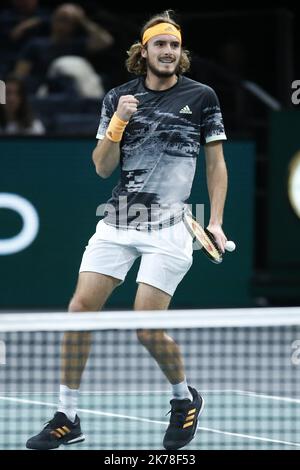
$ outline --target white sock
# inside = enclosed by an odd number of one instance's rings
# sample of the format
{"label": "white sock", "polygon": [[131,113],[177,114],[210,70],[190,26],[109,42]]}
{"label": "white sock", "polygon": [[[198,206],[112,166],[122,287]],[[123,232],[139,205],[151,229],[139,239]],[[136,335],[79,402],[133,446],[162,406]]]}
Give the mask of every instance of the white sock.
{"label": "white sock", "polygon": [[60,385],[60,390],[59,405],[57,411],[60,412],[64,413],[70,421],[74,422],[76,417],[78,399],[79,391],[78,389],[70,389],[68,386],[64,385]]}
{"label": "white sock", "polygon": [[185,377],[184,381],[181,382],[177,384],[173,384],[172,386],[173,396],[174,399],[188,399],[192,401],[193,401],[193,397],[189,390],[186,379]]}

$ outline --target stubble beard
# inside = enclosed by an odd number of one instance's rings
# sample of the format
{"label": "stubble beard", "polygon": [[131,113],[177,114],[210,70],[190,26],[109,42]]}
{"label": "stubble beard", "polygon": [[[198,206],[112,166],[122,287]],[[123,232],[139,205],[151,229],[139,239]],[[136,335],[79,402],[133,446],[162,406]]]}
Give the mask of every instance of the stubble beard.
{"label": "stubble beard", "polygon": [[147,62],[147,67],[151,72],[154,75],[159,78],[169,78],[177,74],[178,68],[178,63],[176,66],[174,70],[172,71],[161,71],[159,70],[148,61]]}

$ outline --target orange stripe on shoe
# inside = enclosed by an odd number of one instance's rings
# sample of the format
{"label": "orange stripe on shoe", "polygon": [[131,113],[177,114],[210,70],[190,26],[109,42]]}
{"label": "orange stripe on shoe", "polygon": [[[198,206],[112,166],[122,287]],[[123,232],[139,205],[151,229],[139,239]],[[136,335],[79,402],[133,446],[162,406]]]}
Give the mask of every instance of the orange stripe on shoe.
{"label": "orange stripe on shoe", "polygon": [[192,415],[191,414],[196,412],[196,408],[193,409],[188,412],[188,415]]}
{"label": "orange stripe on shoe", "polygon": [[62,436],[63,436],[67,433],[61,428],[57,428],[56,431],[57,432]]}
{"label": "orange stripe on shoe", "polygon": [[59,433],[55,431],[51,431],[51,434],[55,435],[56,438],[61,438],[62,437]]}
{"label": "orange stripe on shoe", "polygon": [[184,424],[183,427],[184,428],[185,428],[189,427],[193,425],[193,421],[191,421],[189,422]]}
{"label": "orange stripe on shoe", "polygon": [[187,416],[187,417],[185,421],[187,422],[194,419],[195,415],[194,414],[190,416]]}
{"label": "orange stripe on shoe", "polygon": [[66,431],[67,433],[71,432],[69,428],[67,426],[63,426],[62,429]]}

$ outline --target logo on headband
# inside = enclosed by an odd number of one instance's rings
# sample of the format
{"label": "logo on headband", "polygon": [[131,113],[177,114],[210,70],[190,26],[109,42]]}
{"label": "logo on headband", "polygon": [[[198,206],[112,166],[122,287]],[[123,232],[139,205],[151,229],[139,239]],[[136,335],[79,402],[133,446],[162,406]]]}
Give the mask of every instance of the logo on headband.
{"label": "logo on headband", "polygon": [[176,29],[174,27],[170,26],[167,27],[163,30],[165,31],[169,31],[173,32],[175,30],[176,32]]}
{"label": "logo on headband", "polygon": [[170,34],[176,36],[180,42],[181,44],[181,32],[176,27],[171,24],[167,23],[160,23],[150,27],[144,32],[142,40],[142,44],[145,45],[148,40],[155,36],[162,34]]}

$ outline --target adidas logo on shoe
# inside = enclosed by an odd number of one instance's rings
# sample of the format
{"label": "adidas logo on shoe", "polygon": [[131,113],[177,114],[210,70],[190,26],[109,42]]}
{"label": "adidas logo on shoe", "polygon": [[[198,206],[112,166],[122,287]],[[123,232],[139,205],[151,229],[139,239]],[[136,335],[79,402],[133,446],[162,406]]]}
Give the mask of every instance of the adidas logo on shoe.
{"label": "adidas logo on shoe", "polygon": [[169,425],[165,433],[163,444],[164,448],[168,450],[176,450],[181,448],[188,444],[194,437],[197,431],[197,427],[198,419],[204,408],[204,400],[197,391],[197,390],[189,386],[189,390],[193,398],[192,402],[188,399],[179,400],[175,399],[170,400],[171,408],[170,413],[171,413]]}
{"label": "adidas logo on shoe", "polygon": [[40,433],[28,439],[26,446],[28,449],[43,450],[57,449],[61,444],[68,445],[78,443],[85,440],[85,436],[82,434],[79,417],[76,414],[76,418],[74,422],[70,421],[64,413],[60,412],[56,412],[54,416],[45,426]]}
{"label": "adidas logo on shoe", "polygon": [[187,104],[186,106],[185,106],[181,109],[179,113],[184,114],[192,114],[192,112]]}

